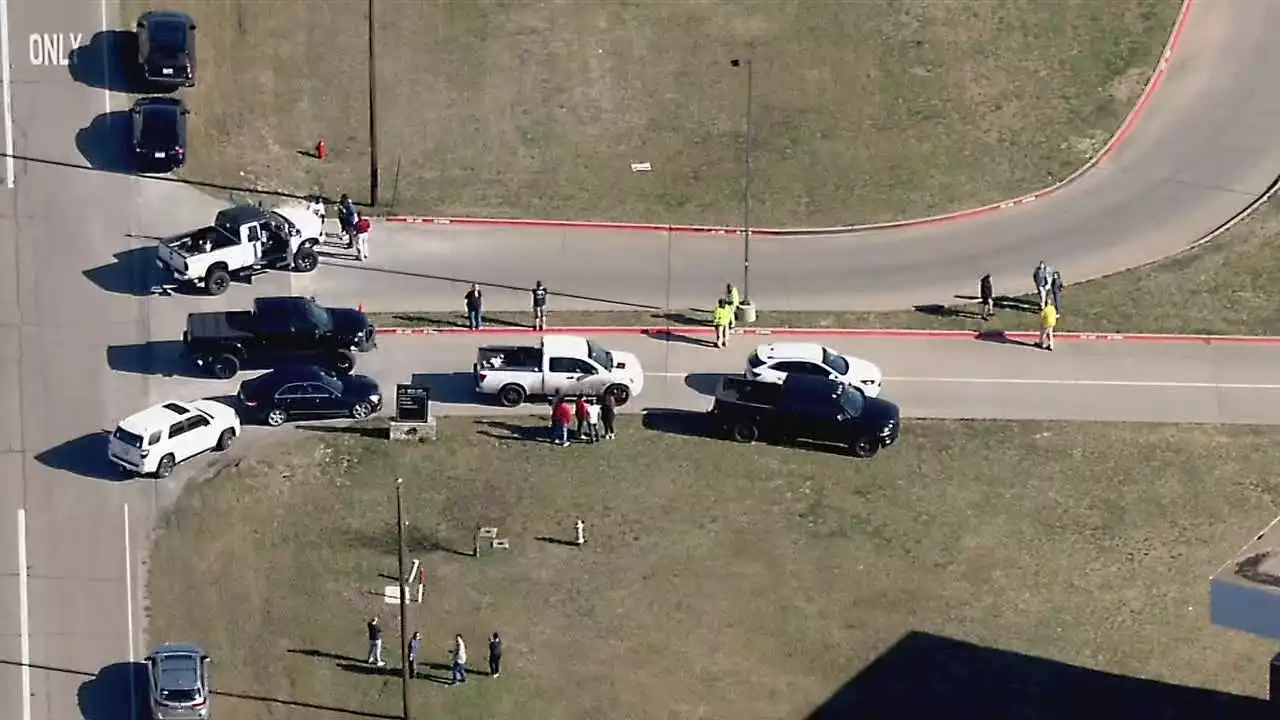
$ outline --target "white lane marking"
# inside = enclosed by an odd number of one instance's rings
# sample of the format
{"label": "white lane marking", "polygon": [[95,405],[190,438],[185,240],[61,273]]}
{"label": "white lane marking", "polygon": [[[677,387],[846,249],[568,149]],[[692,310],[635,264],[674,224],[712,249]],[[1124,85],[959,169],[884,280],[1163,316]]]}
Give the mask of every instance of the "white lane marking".
{"label": "white lane marking", "polygon": [[[100,0],[101,31],[105,33],[108,29],[108,23],[107,0]],[[103,43],[102,59],[105,77],[109,77],[110,65],[110,59],[107,47],[108,43]],[[108,114],[111,112],[111,94],[109,89],[104,87],[103,90],[104,112]]]}
{"label": "white lane marking", "polygon": [[0,87],[2,85],[3,107],[5,166],[6,186],[14,189],[15,183],[13,125],[12,114],[8,13],[8,0],[0,0]]}
{"label": "white lane marking", "polygon": [[[1280,384],[1255,384],[1231,383],[1148,381],[1052,379],[982,378],[903,377],[884,377],[884,382],[907,382],[981,384],[1016,384],[1035,385],[1100,386],[1172,388],[1239,389],[1280,390]],[[684,377],[693,373],[646,373],[647,377]]]}
{"label": "white lane marking", "polygon": [[26,518],[25,509],[19,508],[17,512],[19,583],[20,644],[22,720],[31,720],[31,683],[30,660],[28,578],[26,528]]}

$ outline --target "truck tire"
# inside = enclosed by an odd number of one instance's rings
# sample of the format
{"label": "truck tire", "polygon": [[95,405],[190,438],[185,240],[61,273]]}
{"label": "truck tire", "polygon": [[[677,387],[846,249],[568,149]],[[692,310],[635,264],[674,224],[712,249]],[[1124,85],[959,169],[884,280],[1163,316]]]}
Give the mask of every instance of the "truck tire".
{"label": "truck tire", "polygon": [[238,359],[234,356],[230,354],[220,354],[210,358],[207,364],[209,371],[215,378],[224,380],[234,378],[240,369],[240,364]]}
{"label": "truck tire", "polygon": [[293,270],[302,273],[309,273],[314,271],[318,267],[319,261],[319,257],[314,247],[308,245],[298,249],[294,255],[294,263]]}
{"label": "truck tire", "polygon": [[512,408],[519,406],[525,402],[527,395],[526,389],[519,385],[513,383],[502,386],[499,391],[497,397],[500,404],[505,407]]}
{"label": "truck tire", "polygon": [[229,287],[231,280],[230,276],[227,270],[220,266],[216,266],[208,270],[204,282],[207,294],[211,296],[219,296],[225,292]]}
{"label": "truck tire", "polygon": [[880,444],[877,438],[870,436],[864,436],[854,440],[850,445],[850,451],[853,456],[860,458],[870,458],[875,456],[880,448]]}
{"label": "truck tire", "polygon": [[759,438],[759,430],[753,421],[747,420],[741,420],[731,427],[731,436],[734,441],[748,444],[753,443]]}
{"label": "truck tire", "polygon": [[632,393],[628,386],[621,384],[614,384],[606,387],[604,394],[613,398],[615,402],[616,406],[620,407],[625,405],[631,399]]}
{"label": "truck tire", "polygon": [[335,354],[331,361],[331,366],[337,375],[342,376],[350,375],[354,370],[356,361],[353,355],[348,350],[339,350]]}

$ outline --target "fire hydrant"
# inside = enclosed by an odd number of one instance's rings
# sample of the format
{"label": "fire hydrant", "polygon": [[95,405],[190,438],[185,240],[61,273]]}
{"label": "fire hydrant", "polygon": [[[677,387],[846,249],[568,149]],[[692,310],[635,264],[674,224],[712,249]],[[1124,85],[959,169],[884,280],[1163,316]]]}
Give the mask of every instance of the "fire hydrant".
{"label": "fire hydrant", "polygon": [[325,160],[327,156],[327,147],[324,139],[320,137],[315,147],[315,151],[316,157],[320,160]]}

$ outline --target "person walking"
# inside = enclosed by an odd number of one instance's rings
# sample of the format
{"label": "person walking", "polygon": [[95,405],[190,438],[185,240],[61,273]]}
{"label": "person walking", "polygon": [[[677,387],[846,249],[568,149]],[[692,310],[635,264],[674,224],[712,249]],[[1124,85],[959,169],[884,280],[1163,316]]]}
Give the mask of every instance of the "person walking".
{"label": "person walking", "polygon": [[493,632],[488,644],[488,664],[491,677],[496,678],[500,677],[500,669],[503,652],[503,643],[497,632]]}
{"label": "person walking", "polygon": [[371,223],[369,219],[365,217],[360,217],[355,223],[353,228],[355,235],[355,248],[358,261],[363,262],[369,258],[368,239],[371,228]]}
{"label": "person walking", "polygon": [[468,319],[468,327],[472,330],[479,330],[482,328],[483,316],[483,294],[478,284],[472,284],[471,288],[464,296],[464,301]]}
{"label": "person walking", "polygon": [[341,234],[347,242],[348,248],[354,247],[354,242],[353,230],[358,217],[358,213],[353,203],[347,194],[342,193],[338,206],[338,216]]}
{"label": "person walking", "polygon": [[725,290],[725,299],[730,307],[731,313],[728,329],[733,330],[736,326],[736,315],[741,300],[739,292],[735,285],[728,283]]}
{"label": "person walking", "polygon": [[1050,282],[1050,294],[1052,303],[1057,313],[1061,314],[1062,310],[1061,303],[1061,296],[1063,284],[1060,272],[1055,270],[1052,274]]}
{"label": "person walking", "polygon": [[465,643],[462,636],[459,634],[455,636],[454,646],[451,651],[452,659],[452,680],[451,684],[466,683],[466,672],[467,652]]}
{"label": "person walking", "polygon": [[982,320],[989,320],[994,313],[994,295],[992,279],[990,273],[983,275],[980,280],[980,285],[979,292],[982,309]]}
{"label": "person walking", "polygon": [[1042,310],[1040,316],[1040,335],[1038,346],[1049,351],[1053,351],[1054,331],[1058,317],[1058,313],[1056,307],[1052,304],[1046,304]]}
{"label": "person walking", "polygon": [[601,441],[600,421],[601,419],[601,408],[594,398],[587,402],[586,407],[587,436],[588,442],[593,444]]}
{"label": "person walking", "polygon": [[616,436],[615,432],[616,410],[616,400],[612,394],[605,393],[602,400],[600,415],[605,439],[614,439]]}
{"label": "person walking", "polygon": [[538,280],[531,292],[532,309],[534,320],[534,329],[538,331],[544,331],[546,328],[546,319],[548,292],[542,281]]}
{"label": "person walking", "polygon": [[1049,287],[1049,275],[1047,270],[1046,263],[1042,260],[1038,264],[1033,272],[1033,280],[1039,299],[1039,305],[1042,310],[1047,305],[1047,295]]}
{"label": "person walking", "polygon": [[410,678],[417,678],[416,665],[421,637],[420,632],[415,631],[410,638],[408,645],[408,651],[407,662]]}
{"label": "person walking", "polygon": [[721,348],[726,348],[728,340],[728,331],[732,316],[732,310],[730,309],[726,300],[720,299],[713,313],[713,322],[715,329],[716,347]]}
{"label": "person walking", "polygon": [[382,656],[382,631],[377,616],[370,618],[367,624],[367,631],[369,646],[368,658],[366,662],[377,667],[384,667],[385,663]]}
{"label": "person walking", "polygon": [[561,398],[554,403],[552,414],[554,436],[553,442],[565,447],[569,446],[569,426],[573,419],[575,413],[567,400]]}
{"label": "person walking", "polygon": [[588,418],[588,411],[586,397],[581,395],[576,398],[574,405],[574,416],[576,420],[576,428],[575,437],[580,440],[585,438],[584,431],[586,427]]}

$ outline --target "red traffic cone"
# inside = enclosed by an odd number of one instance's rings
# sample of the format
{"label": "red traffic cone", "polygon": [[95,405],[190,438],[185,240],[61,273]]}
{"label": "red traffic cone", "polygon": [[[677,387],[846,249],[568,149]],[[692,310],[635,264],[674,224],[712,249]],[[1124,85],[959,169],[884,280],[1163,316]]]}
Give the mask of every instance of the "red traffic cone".
{"label": "red traffic cone", "polygon": [[317,158],[322,161],[326,159],[327,155],[327,147],[324,139],[320,137],[315,147],[315,153]]}

